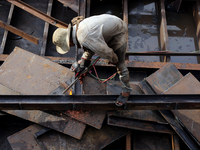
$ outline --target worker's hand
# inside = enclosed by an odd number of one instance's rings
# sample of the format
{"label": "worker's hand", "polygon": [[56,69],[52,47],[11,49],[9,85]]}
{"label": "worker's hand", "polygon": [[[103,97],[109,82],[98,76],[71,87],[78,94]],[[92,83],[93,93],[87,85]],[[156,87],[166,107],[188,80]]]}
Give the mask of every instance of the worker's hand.
{"label": "worker's hand", "polygon": [[77,61],[73,63],[70,69],[71,71],[78,72],[82,71],[80,67],[81,61],[80,59],[77,63]]}

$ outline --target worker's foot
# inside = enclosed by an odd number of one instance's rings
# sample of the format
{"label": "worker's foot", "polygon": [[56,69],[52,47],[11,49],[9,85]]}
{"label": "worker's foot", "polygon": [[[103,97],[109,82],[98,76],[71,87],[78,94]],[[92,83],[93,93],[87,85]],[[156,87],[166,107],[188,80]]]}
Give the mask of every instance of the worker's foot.
{"label": "worker's foot", "polygon": [[130,93],[131,92],[122,92],[115,103],[116,105],[116,106],[120,107],[124,105],[127,101],[129,97]]}

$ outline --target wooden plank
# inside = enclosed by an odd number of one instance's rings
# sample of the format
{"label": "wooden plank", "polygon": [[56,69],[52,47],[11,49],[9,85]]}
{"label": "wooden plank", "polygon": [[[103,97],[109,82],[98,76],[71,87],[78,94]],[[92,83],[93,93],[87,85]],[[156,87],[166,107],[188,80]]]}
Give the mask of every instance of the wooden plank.
{"label": "wooden plank", "polygon": [[0,20],[0,27],[1,27],[19,36],[20,36],[25,39],[33,43],[38,45],[39,41],[39,39],[24,32],[23,31],[16,28],[10,25],[9,25],[6,23]]}
{"label": "wooden plank", "polygon": [[[169,43],[167,28],[166,14],[164,0],[160,0],[160,18],[161,16],[160,21],[160,40],[161,50],[163,51],[170,50]],[[165,57],[167,56],[163,57],[165,58],[161,57],[161,61],[168,62],[170,61],[170,57]]]}
{"label": "wooden plank", "polygon": [[[3,38],[1,45],[0,52],[0,54],[3,54],[6,42],[7,38],[8,32],[9,31],[5,30]],[[12,3],[11,6],[8,17],[7,24],[10,25],[13,13],[14,9],[14,5]]]}
{"label": "wooden plank", "polygon": [[68,26],[67,24],[61,21],[50,16],[49,16],[41,11],[40,11],[37,9],[19,0],[6,0],[9,2],[26,11],[39,18],[57,27],[63,28],[67,28]]}
{"label": "wooden plank", "polygon": [[[42,46],[41,51],[41,55],[44,56],[46,51],[47,40],[49,28],[49,23],[47,22],[45,22],[45,24],[43,36]],[[51,16],[52,7],[53,3],[53,0],[49,0],[48,6],[47,15]]]}
{"label": "wooden plank", "polygon": [[[123,0],[123,20],[127,25],[128,28],[128,0]],[[128,32],[127,35],[127,46],[126,51],[129,51],[129,45],[128,36]],[[126,56],[126,60],[129,60],[129,58],[130,57]]]}
{"label": "wooden plank", "polygon": [[126,150],[131,150],[131,133],[129,134],[127,134],[126,137]]}

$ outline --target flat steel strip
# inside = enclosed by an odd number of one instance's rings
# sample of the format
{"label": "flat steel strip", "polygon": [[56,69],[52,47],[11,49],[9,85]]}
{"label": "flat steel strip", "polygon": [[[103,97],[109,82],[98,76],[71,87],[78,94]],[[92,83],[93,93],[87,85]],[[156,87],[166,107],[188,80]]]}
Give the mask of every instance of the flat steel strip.
{"label": "flat steel strip", "polygon": [[149,121],[158,123],[163,124],[168,124],[165,120],[160,114],[157,110],[119,110],[117,111],[108,111],[107,114],[108,117],[119,117],[123,118],[139,120],[144,121]]}
{"label": "flat steel strip", "polygon": [[153,122],[143,121],[139,120],[131,119],[120,117],[112,116],[108,116],[108,125],[116,126],[125,128],[137,130],[144,131],[155,132],[162,133],[173,134],[175,133],[171,128],[169,125],[164,124],[160,124]]}
{"label": "flat steel strip", "polygon": [[14,110],[16,111],[9,110],[5,110],[2,112],[5,112],[11,115],[13,115],[36,123],[41,125],[52,129],[63,133],[71,136],[77,139],[81,139],[81,138],[86,127],[86,125],[69,117],[65,117],[65,119],[52,115],[42,111],[38,111],[32,110],[33,111],[23,110]]}

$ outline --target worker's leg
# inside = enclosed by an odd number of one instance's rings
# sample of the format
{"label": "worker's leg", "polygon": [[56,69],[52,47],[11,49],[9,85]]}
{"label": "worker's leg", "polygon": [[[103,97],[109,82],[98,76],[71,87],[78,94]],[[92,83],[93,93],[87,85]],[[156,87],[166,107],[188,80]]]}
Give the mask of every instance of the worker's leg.
{"label": "worker's leg", "polygon": [[[125,64],[125,60],[126,48],[127,43],[123,44],[120,48],[115,51],[116,55],[118,56],[118,60],[119,60],[117,64],[116,65],[117,71],[119,75],[120,80],[122,83],[122,94],[120,96],[123,95],[121,96],[125,97],[125,99],[128,99],[128,97],[130,93],[132,90],[132,89],[129,82],[129,73],[128,69]],[[120,104],[118,105],[122,105],[124,104]],[[117,98],[119,99],[121,97]]]}

